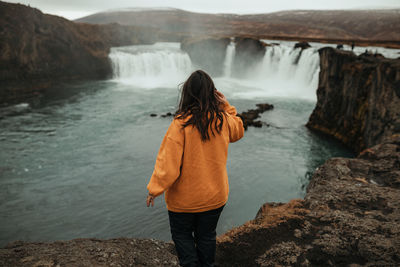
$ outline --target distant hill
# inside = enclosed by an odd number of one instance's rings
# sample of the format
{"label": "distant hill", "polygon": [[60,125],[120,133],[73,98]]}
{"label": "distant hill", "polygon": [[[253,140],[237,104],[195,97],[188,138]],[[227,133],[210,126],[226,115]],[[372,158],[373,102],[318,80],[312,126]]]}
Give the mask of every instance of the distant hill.
{"label": "distant hill", "polygon": [[261,14],[244,15],[232,14],[216,14],[198,13],[172,8],[150,8],[146,9],[135,8],[114,10],[98,13],[75,20],[76,21],[96,24],[117,23],[124,25],[153,26],[165,31],[198,34],[235,35],[247,35],[268,38],[290,38],[333,39],[375,41],[391,41],[400,42],[400,9],[358,10],[292,10]]}

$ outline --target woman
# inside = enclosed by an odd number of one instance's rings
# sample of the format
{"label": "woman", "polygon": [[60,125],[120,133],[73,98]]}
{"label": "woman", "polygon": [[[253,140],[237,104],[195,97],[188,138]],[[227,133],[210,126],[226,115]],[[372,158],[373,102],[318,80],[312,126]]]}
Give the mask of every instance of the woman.
{"label": "woman", "polygon": [[216,227],[221,212],[227,201],[229,189],[226,165],[229,143],[234,142],[242,138],[244,131],[242,120],[238,117],[235,107],[231,106],[221,92],[217,91],[212,80],[208,74],[201,70],[197,70],[184,82],[179,105],[177,112],[166,133],[160,147],[152,176],[148,185],[147,206],[154,205],[154,198],[165,192],[165,198],[168,211],[172,238],[174,242],[181,266],[213,266],[215,260],[216,238]]}

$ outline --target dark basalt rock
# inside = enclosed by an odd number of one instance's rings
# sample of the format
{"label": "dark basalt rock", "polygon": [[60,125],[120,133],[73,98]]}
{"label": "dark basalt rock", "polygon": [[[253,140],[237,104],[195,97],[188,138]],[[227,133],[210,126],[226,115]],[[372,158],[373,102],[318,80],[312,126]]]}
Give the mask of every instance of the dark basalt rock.
{"label": "dark basalt rock", "polygon": [[221,76],[223,73],[223,66],[226,54],[226,49],[230,42],[230,38],[211,38],[195,39],[192,38],[188,39],[184,39],[181,44],[181,49],[189,54],[192,62],[199,67],[204,70],[212,76]]}
{"label": "dark basalt rock", "polygon": [[242,37],[235,37],[236,46],[235,50],[235,54],[233,62],[233,69],[232,67],[233,76],[238,77],[244,77],[247,75],[247,71],[252,69],[254,67],[263,59],[266,49],[266,44],[263,42],[257,39]]}
{"label": "dark basalt rock", "polygon": [[161,117],[168,117],[176,115],[170,112],[165,113],[167,114],[162,114]]}
{"label": "dark basalt rock", "polygon": [[261,127],[262,127],[264,123],[263,122],[258,120],[256,122],[256,119],[260,117],[260,114],[268,110],[269,110],[273,109],[273,105],[265,103],[263,104],[256,104],[257,108],[258,109],[251,109],[247,111],[237,114],[237,116],[241,118],[243,122],[243,126],[246,131],[248,127],[248,126]]}
{"label": "dark basalt rock", "polygon": [[229,231],[218,238],[217,258],[221,266],[352,266],[398,266],[400,262],[400,190],[400,135],[394,135],[383,143],[363,151],[356,159],[332,158],[316,170],[307,188],[307,192],[304,200],[292,200],[287,203],[266,203],[260,209],[255,219]]}
{"label": "dark basalt rock", "polygon": [[302,50],[304,49],[306,49],[312,46],[307,42],[299,42],[297,43],[296,43],[294,47],[295,49],[297,48],[301,48]]}
{"label": "dark basalt rock", "polygon": [[400,123],[400,99],[399,95],[400,73],[400,60],[375,57],[371,54],[357,56],[351,52],[326,47],[319,50],[320,58],[320,64],[319,83],[317,91],[317,104],[307,123],[307,127],[335,137],[357,152],[382,142],[388,137],[399,132],[396,126]]}

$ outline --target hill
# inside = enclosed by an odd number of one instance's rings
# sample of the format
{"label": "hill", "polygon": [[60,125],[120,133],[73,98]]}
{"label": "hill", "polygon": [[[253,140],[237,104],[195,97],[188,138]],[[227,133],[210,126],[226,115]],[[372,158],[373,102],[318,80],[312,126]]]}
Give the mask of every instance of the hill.
{"label": "hill", "polygon": [[358,41],[365,44],[382,43],[392,44],[396,47],[400,47],[400,9],[358,10],[292,10],[261,14],[242,15],[234,14],[212,14],[191,12],[179,9],[165,8],[163,9],[136,9],[112,10],[98,13],[81,18],[75,21],[96,24],[118,23],[122,25],[148,26],[155,27],[167,32],[180,32],[193,35],[204,34],[228,36],[237,35],[242,35],[260,38],[314,41]]}

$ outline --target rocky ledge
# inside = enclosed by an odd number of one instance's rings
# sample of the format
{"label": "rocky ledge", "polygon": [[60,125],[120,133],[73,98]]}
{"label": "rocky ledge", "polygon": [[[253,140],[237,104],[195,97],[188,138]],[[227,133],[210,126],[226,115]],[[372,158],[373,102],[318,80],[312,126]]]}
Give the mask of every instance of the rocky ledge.
{"label": "rocky ledge", "polygon": [[262,206],[255,219],[220,236],[218,247],[218,261],[224,266],[395,266],[400,265],[400,135],[394,135],[385,142],[364,151],[356,158],[332,158],[316,170],[308,186],[305,198],[284,203],[267,203]]}

